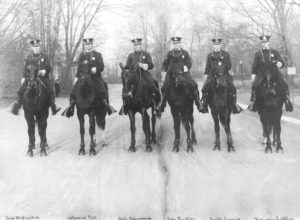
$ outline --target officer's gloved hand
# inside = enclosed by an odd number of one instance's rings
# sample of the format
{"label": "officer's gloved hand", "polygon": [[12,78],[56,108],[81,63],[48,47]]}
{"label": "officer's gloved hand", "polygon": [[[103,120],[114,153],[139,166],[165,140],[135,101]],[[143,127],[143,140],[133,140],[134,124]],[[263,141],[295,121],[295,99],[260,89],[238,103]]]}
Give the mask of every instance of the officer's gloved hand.
{"label": "officer's gloved hand", "polygon": [[92,67],[91,70],[91,71],[94,75],[96,72],[96,67]]}
{"label": "officer's gloved hand", "polygon": [[189,71],[188,70],[187,66],[184,65],[183,68],[183,70],[185,73]]}
{"label": "officer's gloved hand", "polygon": [[38,75],[43,77],[44,75],[45,77],[46,71],[47,70],[42,69],[41,71],[40,69]]}

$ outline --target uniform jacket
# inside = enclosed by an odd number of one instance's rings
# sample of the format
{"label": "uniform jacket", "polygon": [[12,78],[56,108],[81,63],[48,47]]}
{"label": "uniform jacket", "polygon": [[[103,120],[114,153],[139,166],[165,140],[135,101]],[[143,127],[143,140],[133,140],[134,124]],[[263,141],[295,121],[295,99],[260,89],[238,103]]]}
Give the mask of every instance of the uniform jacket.
{"label": "uniform jacket", "polygon": [[[192,65],[192,62],[188,52],[185,50],[181,48],[182,49],[176,50],[174,49],[168,52],[167,56],[164,62],[164,68],[167,73],[169,69],[171,64],[174,63],[181,63],[183,64],[182,67],[186,65],[189,71]],[[183,72],[183,69],[182,70]]]}
{"label": "uniform jacket", "polygon": [[207,58],[205,70],[204,74],[210,76],[212,76],[216,74],[222,74],[229,75],[229,71],[231,68],[231,61],[229,53],[223,50],[220,50],[220,52],[212,52],[207,55]]}
{"label": "uniform jacket", "polygon": [[284,62],[277,51],[272,49],[268,49],[270,50],[263,50],[256,52],[252,68],[252,74],[258,75],[262,75],[268,68],[271,68],[271,71],[276,74],[277,73],[279,73],[277,66],[276,68],[276,64],[279,60],[282,64],[282,65],[281,69],[285,65]]}
{"label": "uniform jacket", "polygon": [[37,66],[38,70],[46,70],[46,74],[41,78],[49,78],[49,75],[52,69],[51,66],[49,59],[47,55],[41,52],[37,54],[33,54],[33,53],[27,56],[27,57],[25,60],[25,64],[23,73],[23,77],[25,78],[28,76],[29,72],[28,68],[27,70],[27,65],[31,63],[32,65],[32,63]]}
{"label": "uniform jacket", "polygon": [[135,70],[136,66],[138,62],[146,64],[148,64],[148,70],[154,69],[152,68],[154,67],[151,56],[148,52],[142,50],[140,51],[135,51],[129,54],[126,62],[125,69]]}
{"label": "uniform jacket", "polygon": [[104,65],[102,55],[98,52],[93,50],[90,52],[82,52],[79,57],[78,62],[78,66],[77,70],[76,77],[80,77],[84,75],[85,74],[90,74],[91,72],[91,68],[96,67],[96,73],[93,75],[100,76],[101,78],[101,73],[104,69]]}

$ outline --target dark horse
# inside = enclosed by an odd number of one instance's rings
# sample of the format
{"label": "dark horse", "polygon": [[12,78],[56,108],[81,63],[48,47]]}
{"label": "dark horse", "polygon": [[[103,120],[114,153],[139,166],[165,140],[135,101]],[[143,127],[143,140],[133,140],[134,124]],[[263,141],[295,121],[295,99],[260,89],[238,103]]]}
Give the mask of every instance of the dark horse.
{"label": "dark horse", "polygon": [[[122,70],[122,75],[121,75],[123,86],[123,93],[124,107],[127,110],[130,121],[131,137],[131,141],[130,146],[128,150],[130,152],[136,152],[135,142],[136,144],[135,135],[136,128],[135,123],[135,115],[138,111],[141,114],[143,123],[143,129],[145,134],[146,140],[146,147],[145,152],[152,152],[151,142],[156,144],[156,135],[155,130],[156,118],[154,112],[154,105],[152,91],[145,83],[138,68],[136,68],[136,71],[126,70],[125,69],[121,62],[119,65]],[[152,115],[151,119],[152,125],[152,129],[150,129],[150,118],[147,111],[151,106],[151,111]],[[154,97],[158,100],[155,101],[160,101],[160,97]]]}
{"label": "dark horse", "polygon": [[230,126],[230,121],[231,109],[229,99],[230,101],[228,83],[227,85],[226,77],[223,72],[224,68],[220,68],[217,74],[214,75],[214,79],[211,88],[211,92],[209,95],[208,102],[214,122],[215,135],[214,150],[221,151],[220,144],[220,129],[219,120],[224,128],[226,133],[227,139],[228,152],[234,152],[235,150],[233,143]]}
{"label": "dark horse", "polygon": [[281,140],[280,136],[281,130],[281,122],[282,110],[283,104],[285,99],[283,90],[280,85],[276,79],[270,71],[265,71],[263,79],[256,91],[257,97],[257,109],[263,129],[263,135],[266,140],[266,144],[265,153],[272,153],[271,140],[270,136],[273,128],[273,145],[277,145],[276,152],[283,152],[283,149],[281,145]]}
{"label": "dark horse", "polygon": [[[84,122],[85,124],[84,116],[87,114],[89,117],[89,121],[90,125],[89,129],[90,139],[90,148],[89,155],[92,156],[96,155],[95,146],[96,148],[96,142],[94,137],[95,133],[95,127],[97,122],[98,127],[102,130],[102,138],[105,142],[105,128],[106,123],[105,119],[106,113],[106,107],[102,101],[105,94],[100,93],[99,95],[97,92],[97,86],[100,86],[94,77],[98,77],[90,74],[84,74],[77,83],[79,83],[77,89],[74,93],[78,119],[79,119],[80,127],[81,142],[80,146],[79,155],[85,155],[85,140],[84,142],[85,129]],[[107,145],[104,141],[103,145]]]}
{"label": "dark horse", "polygon": [[168,71],[170,72],[172,81],[170,84],[170,88],[167,92],[167,100],[170,107],[174,122],[175,139],[174,141],[173,152],[179,152],[180,136],[180,126],[181,120],[186,130],[187,136],[187,152],[194,152],[193,145],[197,143],[195,135],[194,127],[193,108],[194,100],[193,102],[192,94],[189,88],[187,83],[186,78],[181,70],[183,69],[181,63],[172,63]]}
{"label": "dark horse", "polygon": [[29,144],[27,153],[29,156],[33,156],[33,149],[35,149],[35,123],[37,122],[40,139],[40,145],[41,149],[40,154],[42,156],[47,156],[46,149],[48,147],[46,135],[47,121],[49,114],[49,108],[51,103],[51,99],[50,95],[47,91],[45,86],[42,81],[38,76],[38,69],[36,65],[30,62],[26,67],[29,73],[28,77],[26,78],[27,82],[27,86],[24,92],[23,97],[23,106],[25,118],[28,126]]}

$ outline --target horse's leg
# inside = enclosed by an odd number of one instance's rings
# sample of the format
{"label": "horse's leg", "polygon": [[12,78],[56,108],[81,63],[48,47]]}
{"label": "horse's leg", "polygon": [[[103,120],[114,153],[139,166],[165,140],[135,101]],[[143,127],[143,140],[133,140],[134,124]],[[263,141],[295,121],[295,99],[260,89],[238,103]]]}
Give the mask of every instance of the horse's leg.
{"label": "horse's leg", "polygon": [[80,129],[81,141],[79,153],[79,155],[85,155],[85,144],[84,140],[85,130],[84,124],[85,120],[84,119],[84,114],[81,110],[77,108],[77,114],[80,125]]}
{"label": "horse's leg", "polygon": [[216,150],[220,151],[221,150],[220,147],[220,129],[219,122],[218,113],[212,109],[211,112],[214,122],[215,137],[214,148],[213,150],[215,151]]}
{"label": "horse's leg", "polygon": [[106,122],[105,118],[106,112],[100,111],[96,111],[96,122],[98,126],[101,131],[102,135],[101,133],[101,137],[102,147],[108,146],[107,145],[106,134],[105,130]]}
{"label": "horse's leg", "polygon": [[265,111],[264,117],[266,117],[265,122],[266,136],[267,140],[266,144],[265,153],[272,153],[271,142],[270,135],[272,127],[271,116],[269,115],[273,113],[268,112],[266,113]]}
{"label": "horse's leg", "polygon": [[276,119],[276,140],[277,144],[276,151],[277,153],[281,153],[279,152],[283,153],[283,149],[281,143],[281,123],[282,109],[280,109]]}
{"label": "horse's leg", "polygon": [[136,151],[135,144],[135,134],[136,130],[135,123],[135,113],[133,113],[130,109],[128,113],[128,114],[130,121],[131,137],[131,141],[130,146],[128,150],[130,152],[134,152]]}
{"label": "horse's leg", "polygon": [[175,138],[173,148],[173,150],[171,151],[175,152],[179,152],[180,136],[180,117],[179,112],[174,109],[176,107],[171,107],[171,111],[173,118],[174,124]]}
{"label": "horse's leg", "polygon": [[266,144],[267,142],[267,135],[266,132],[267,134],[265,125],[266,124],[264,120],[265,120],[263,116],[262,112],[259,112],[259,115],[263,130],[263,139],[262,144]]}
{"label": "horse's leg", "polygon": [[47,156],[46,148],[47,146],[46,134],[47,120],[47,116],[44,112],[40,112],[42,113],[37,114],[36,118],[38,122],[38,130],[40,138],[40,146],[41,150],[40,152],[40,156]]}
{"label": "horse's leg", "polygon": [[150,133],[150,118],[146,110],[147,109],[142,109],[142,115],[143,125],[143,129],[145,134],[146,142],[146,147],[145,151],[148,152],[152,152],[151,142],[150,137],[151,136]]}
{"label": "horse's leg", "polygon": [[194,118],[192,113],[189,117],[189,121],[191,128],[191,132],[192,144],[197,144],[197,141],[194,128]]}
{"label": "horse's leg", "polygon": [[193,152],[193,149],[191,137],[191,131],[190,124],[188,118],[187,112],[185,110],[183,118],[183,122],[187,135],[187,152]]}
{"label": "horse's leg", "polygon": [[230,114],[229,110],[226,110],[225,114],[220,117],[220,118],[222,125],[225,130],[226,136],[227,136],[227,140],[228,152],[234,152],[235,150],[233,145],[232,134],[231,136],[230,121]]}
{"label": "horse's leg", "polygon": [[95,124],[96,126],[95,119],[95,114],[94,112],[90,112],[89,117],[90,129],[89,127],[90,139],[90,148],[89,155],[92,156],[96,155],[96,151],[95,149],[96,143],[94,138],[95,134]]}
{"label": "horse's leg", "polygon": [[152,124],[151,131],[151,142],[154,144],[156,144],[156,132],[155,128],[156,122],[156,117],[154,113],[154,109],[152,106],[151,110],[152,114],[151,115],[151,124],[152,122],[151,126]]}
{"label": "horse's leg", "polygon": [[277,132],[276,123],[277,123],[276,121],[274,125],[273,126],[273,130],[272,128],[273,133],[273,137],[272,146],[276,146],[277,144]]}
{"label": "horse's leg", "polygon": [[35,122],[34,115],[31,113],[25,111],[25,118],[27,122],[28,128],[29,143],[28,148],[27,155],[31,157],[33,156],[33,149],[35,149]]}

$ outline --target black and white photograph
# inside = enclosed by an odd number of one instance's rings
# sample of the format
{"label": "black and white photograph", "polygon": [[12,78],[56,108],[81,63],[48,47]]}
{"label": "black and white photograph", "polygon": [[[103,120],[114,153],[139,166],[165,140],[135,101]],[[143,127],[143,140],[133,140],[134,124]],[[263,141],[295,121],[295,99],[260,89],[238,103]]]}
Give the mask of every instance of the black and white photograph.
{"label": "black and white photograph", "polygon": [[0,0],[0,220],[239,220],[298,220],[300,216],[300,0],[55,0]]}

